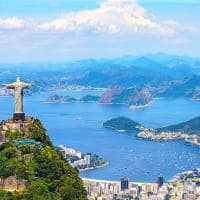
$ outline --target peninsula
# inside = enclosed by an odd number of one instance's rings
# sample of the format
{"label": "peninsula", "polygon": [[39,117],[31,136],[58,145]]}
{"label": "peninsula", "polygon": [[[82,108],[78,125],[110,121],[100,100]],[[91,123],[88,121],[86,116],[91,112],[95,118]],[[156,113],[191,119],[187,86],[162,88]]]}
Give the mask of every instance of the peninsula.
{"label": "peninsula", "polygon": [[107,166],[110,163],[106,160],[105,160],[101,157],[95,154],[89,153],[83,153],[72,148],[67,147],[63,145],[59,145],[59,146],[55,148],[62,152],[63,156],[68,160],[71,166],[79,170],[80,172],[85,171],[91,170]]}
{"label": "peninsula", "polygon": [[138,123],[128,118],[122,117],[118,117],[120,118],[115,118],[107,121],[103,123],[103,127],[106,128],[112,129],[117,131],[130,132],[135,132],[137,137],[143,139],[154,140],[161,141],[176,140],[180,139],[191,144],[195,145],[200,146],[200,117],[197,117],[192,119],[188,121],[173,125],[160,128],[146,128]]}

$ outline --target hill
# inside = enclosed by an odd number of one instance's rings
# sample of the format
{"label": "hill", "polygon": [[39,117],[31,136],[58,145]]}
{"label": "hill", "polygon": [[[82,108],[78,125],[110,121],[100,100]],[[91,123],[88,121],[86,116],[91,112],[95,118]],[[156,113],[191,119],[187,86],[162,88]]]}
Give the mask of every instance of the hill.
{"label": "hill", "polygon": [[81,102],[97,102],[98,101],[100,97],[98,96],[91,95],[88,95],[84,96],[81,98],[80,99]]}
{"label": "hill", "polygon": [[109,128],[117,131],[121,130],[128,131],[142,131],[144,130],[148,132],[153,132],[156,134],[158,134],[162,132],[179,132],[182,134],[191,134],[199,135],[200,133],[200,117],[197,117],[192,119],[185,122],[180,123],[173,125],[168,126],[159,128],[154,128],[150,129],[146,128],[145,127],[129,118],[125,117],[117,117],[119,118],[114,118],[103,123],[103,127],[105,128]]}
{"label": "hill", "polygon": [[67,103],[76,101],[78,100],[74,98],[69,96],[61,96],[54,94],[56,95],[52,95],[48,97],[45,101],[45,103]]}
{"label": "hill", "polygon": [[112,103],[113,104],[124,104],[130,106],[134,106],[136,107],[148,105],[152,100],[151,96],[148,91],[144,90],[139,90],[135,88],[129,88],[125,89],[120,87],[113,87],[115,88],[110,88],[103,94],[99,100],[99,103],[108,104]]}
{"label": "hill", "polygon": [[70,166],[67,160],[65,160],[61,152],[58,151],[53,147],[44,127],[39,120],[34,120],[27,130],[21,130],[14,132],[7,130],[6,133],[6,138],[0,151],[0,200],[34,200],[38,199],[53,200],[82,200],[86,199],[86,193],[81,180],[78,175],[78,171]]}
{"label": "hill", "polygon": [[103,123],[103,127],[105,128],[112,129],[118,131],[128,131],[126,132],[138,131],[141,126],[139,123],[135,122],[132,120],[128,118],[124,117],[117,117],[119,118],[114,118]]}
{"label": "hill", "polygon": [[188,134],[198,134],[196,135],[200,134],[200,117],[197,117],[195,118],[185,122],[179,123],[174,125],[168,126],[161,128],[156,129],[156,130],[158,133],[161,132],[180,132]]}
{"label": "hill", "polygon": [[200,95],[200,85],[199,87],[200,80],[200,76],[196,75],[191,76],[193,77],[186,78],[181,81],[173,81],[168,83],[162,90],[158,88],[156,94],[155,92],[154,96],[159,97],[166,97],[175,98],[182,97],[186,97],[194,99],[198,99]]}

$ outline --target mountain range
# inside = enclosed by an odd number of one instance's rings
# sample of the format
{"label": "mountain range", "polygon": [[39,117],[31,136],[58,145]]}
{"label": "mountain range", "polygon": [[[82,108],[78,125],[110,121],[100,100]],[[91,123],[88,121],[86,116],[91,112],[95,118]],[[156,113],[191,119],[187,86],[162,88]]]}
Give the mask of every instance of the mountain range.
{"label": "mountain range", "polygon": [[157,54],[151,54],[139,56],[127,56],[111,59],[91,59],[62,63],[34,63],[0,64],[0,84],[7,82],[15,81],[15,75],[20,75],[24,81],[33,82],[35,86],[32,88],[32,92],[43,91],[58,88],[64,88],[68,85],[79,85],[88,87],[88,86],[96,88],[98,87],[109,88],[120,87],[126,89],[131,87],[135,88],[139,91],[143,91],[144,89],[150,93],[152,97],[187,97],[197,99],[200,97],[200,90],[199,86],[200,82],[200,59],[183,56],[168,55],[168,54],[159,53]]}

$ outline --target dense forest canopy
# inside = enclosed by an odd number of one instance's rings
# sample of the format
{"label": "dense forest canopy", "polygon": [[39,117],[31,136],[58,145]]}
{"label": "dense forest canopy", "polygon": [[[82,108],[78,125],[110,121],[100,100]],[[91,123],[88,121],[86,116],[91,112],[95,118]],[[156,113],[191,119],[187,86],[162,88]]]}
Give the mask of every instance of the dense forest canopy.
{"label": "dense forest canopy", "polygon": [[70,166],[67,160],[65,160],[61,152],[57,151],[53,146],[47,134],[45,129],[39,120],[34,120],[33,124],[29,127],[29,139],[34,139],[35,144],[28,144],[18,145],[18,140],[19,142],[21,132],[12,134],[11,132],[7,131],[7,138],[10,140],[4,146],[0,153],[0,179],[5,179],[12,176],[16,176],[19,181],[25,181],[27,186],[23,191],[8,192],[6,191],[0,190],[0,194],[1,200],[29,200],[33,199],[34,200],[38,199],[47,200],[71,200],[78,199],[82,200],[86,199],[86,193],[81,180],[78,175],[78,171]]}

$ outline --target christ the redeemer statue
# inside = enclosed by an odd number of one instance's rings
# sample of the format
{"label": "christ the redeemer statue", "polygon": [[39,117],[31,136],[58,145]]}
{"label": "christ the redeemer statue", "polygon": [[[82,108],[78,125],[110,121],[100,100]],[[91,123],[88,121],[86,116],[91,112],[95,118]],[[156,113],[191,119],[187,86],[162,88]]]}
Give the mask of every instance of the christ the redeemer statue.
{"label": "christ the redeemer statue", "polygon": [[17,77],[16,82],[9,84],[4,84],[5,87],[9,89],[13,89],[14,90],[15,104],[15,112],[13,116],[13,120],[16,121],[20,120],[23,121],[25,120],[25,115],[23,111],[23,90],[27,88],[30,88],[31,86],[32,85],[27,83],[21,82],[19,77]]}

